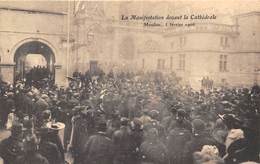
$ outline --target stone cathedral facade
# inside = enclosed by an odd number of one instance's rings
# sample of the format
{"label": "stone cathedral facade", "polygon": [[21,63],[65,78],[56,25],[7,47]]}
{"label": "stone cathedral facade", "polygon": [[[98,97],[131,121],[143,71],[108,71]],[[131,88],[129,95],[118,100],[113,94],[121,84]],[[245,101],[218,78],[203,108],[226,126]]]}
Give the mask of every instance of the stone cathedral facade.
{"label": "stone cathedral facade", "polygon": [[[163,6],[166,4],[142,4],[139,8],[130,2],[107,4],[100,2],[86,2],[82,4],[82,10],[78,11],[74,18],[74,25],[75,43],[73,51],[75,56],[75,68],[83,72],[89,68],[90,61],[98,61],[99,65],[107,71],[111,69],[116,70],[126,70],[135,71],[142,70],[147,71],[151,70],[156,71],[161,71],[167,73],[173,71],[182,77],[184,83],[199,88],[203,77],[208,77],[214,81],[214,85],[218,86],[222,85],[235,86],[249,86],[260,80],[259,72],[260,68],[260,12],[250,12],[237,15],[229,15],[225,17],[220,17],[218,22],[196,22],[195,26],[186,28],[144,27],[142,23],[139,24],[135,22],[121,20],[120,16],[132,13],[136,13],[140,15],[148,15],[152,12],[159,15],[170,13],[169,6]],[[229,23],[221,23],[222,19],[229,19]],[[160,9],[160,7],[167,7],[163,14]],[[114,12],[114,15],[107,11],[108,8]],[[160,10],[160,14],[155,12]],[[188,9],[182,8],[181,11]]]}

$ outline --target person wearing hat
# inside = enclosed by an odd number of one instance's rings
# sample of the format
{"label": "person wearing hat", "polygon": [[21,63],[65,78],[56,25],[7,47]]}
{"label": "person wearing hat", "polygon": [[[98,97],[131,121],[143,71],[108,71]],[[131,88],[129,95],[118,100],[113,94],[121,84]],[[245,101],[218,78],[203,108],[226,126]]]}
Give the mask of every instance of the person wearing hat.
{"label": "person wearing hat", "polygon": [[49,164],[48,160],[43,156],[39,153],[37,147],[38,141],[36,137],[35,137],[25,140],[24,147],[25,148],[24,151],[25,151],[24,154],[21,155],[16,157],[15,160],[16,161],[12,164]]}
{"label": "person wearing hat", "polygon": [[184,145],[189,141],[190,141],[191,137],[191,131],[183,126],[178,126],[180,125],[176,126],[172,129],[170,131],[167,137],[166,144],[167,142],[167,147],[169,152],[170,162],[172,164],[181,164],[182,156],[182,151],[179,150],[182,150]]}
{"label": "person wearing hat", "polygon": [[80,156],[81,160],[78,160],[82,163],[80,164],[113,164],[113,156],[114,152],[113,148],[113,144],[111,140],[111,139],[106,136],[106,132],[107,126],[105,121],[104,120],[100,120],[97,124],[97,133],[91,136],[85,145],[83,153]]}
{"label": "person wearing hat", "polygon": [[79,163],[80,161],[79,156],[84,150],[85,143],[87,142],[90,136],[94,134],[95,127],[94,126],[94,117],[92,114],[90,109],[87,108],[89,107],[81,107],[79,113],[72,118],[72,125],[71,144],[69,148],[74,158],[74,163]]}
{"label": "person wearing hat", "polygon": [[111,139],[113,134],[113,133],[120,128],[120,114],[118,110],[117,110],[112,114],[111,119],[110,118],[107,123],[108,127],[107,130],[107,134]]}
{"label": "person wearing hat", "polygon": [[40,141],[39,144],[39,153],[45,157],[46,157],[49,162],[49,164],[64,164],[64,160],[62,158],[61,152],[59,150],[56,144],[50,141],[50,139],[48,133],[50,132],[48,128],[44,128],[40,129],[38,134],[39,134]]}
{"label": "person wearing hat", "polygon": [[227,126],[228,130],[234,129],[238,129],[241,128],[242,124],[242,121],[239,119],[233,114],[226,114],[222,115],[218,115],[221,120],[223,120],[224,124]]}
{"label": "person wearing hat", "polygon": [[55,123],[50,122],[47,124],[47,128],[49,129],[48,133],[46,133],[46,137],[48,137],[48,141],[52,142],[53,143],[57,146],[62,158],[62,160],[65,160],[65,156],[64,154],[65,150],[62,144],[61,138],[60,138],[59,134],[59,130],[63,129],[65,125],[64,124],[59,122]]}
{"label": "person wearing hat", "polygon": [[225,161],[226,164],[235,164],[245,162],[251,160],[251,153],[255,153],[254,152],[250,152],[249,146],[247,141],[244,136],[244,132],[240,129],[233,129],[231,130],[230,130],[225,143],[226,143],[226,150],[227,154],[223,157]]}
{"label": "person wearing hat", "polygon": [[47,94],[46,92],[46,94],[42,94],[41,97],[46,103],[47,101],[48,106],[49,105],[51,104],[51,100],[49,96]]}
{"label": "person wearing hat", "polygon": [[0,155],[3,159],[5,164],[13,164],[16,157],[17,156],[21,155],[24,153],[23,138],[23,133],[22,128],[23,128],[22,124],[14,124],[12,127],[11,132],[11,136],[6,139],[2,140],[0,144]]}
{"label": "person wearing hat", "polygon": [[140,149],[140,154],[142,162],[144,162],[156,164],[169,164],[168,153],[166,146],[159,140],[158,131],[156,128],[152,128],[148,130],[147,139],[141,144]]}
{"label": "person wearing hat", "polygon": [[191,129],[191,125],[187,118],[187,114],[188,115],[184,109],[178,109],[177,112],[176,117],[176,121],[172,121],[170,126],[168,127],[171,127],[167,130],[171,130],[177,128],[183,128],[188,130],[191,131],[192,127]]}
{"label": "person wearing hat", "polygon": [[[44,98],[43,99],[40,95],[36,95],[35,98],[36,101],[35,102],[36,115],[38,114],[36,113],[41,113],[43,111],[48,109],[49,105],[44,99]],[[44,94],[43,97],[45,97],[45,99],[47,95]]]}
{"label": "person wearing hat", "polygon": [[131,131],[130,136],[131,142],[130,140],[131,146],[131,151],[132,149],[130,156],[131,154],[131,160],[133,164],[139,164],[141,162],[140,159],[139,155],[140,151],[140,147],[144,139],[143,128],[142,124],[140,120],[136,118],[134,118],[130,123],[130,127]]}
{"label": "person wearing hat", "polygon": [[128,119],[124,117],[123,116],[120,120],[120,125],[121,123],[120,129],[115,131],[112,137],[113,144],[115,149],[114,160],[113,164],[131,164],[131,155],[130,157],[131,149],[131,131],[128,125]]}
{"label": "person wearing hat", "polygon": [[34,120],[30,118],[27,116],[25,116],[22,121],[23,127],[23,137],[25,138],[29,138],[35,135],[35,127]]}
{"label": "person wearing hat", "polygon": [[225,155],[226,151],[225,140],[227,136],[228,132],[227,128],[224,123],[223,120],[219,119],[217,119],[214,126],[212,131],[211,134],[212,138],[215,142],[215,144],[219,151],[219,156],[222,157]]}
{"label": "person wearing hat", "polygon": [[17,116],[21,119],[26,115],[28,115],[32,116],[33,112],[34,114],[34,109],[35,105],[33,101],[33,97],[30,97],[30,95],[28,95],[22,92],[18,92],[20,93],[17,93],[14,100],[15,100],[15,107],[17,112]]}
{"label": "person wearing hat", "polygon": [[242,127],[242,129],[244,133],[245,137],[248,142],[248,147],[250,154],[250,160],[253,161],[259,161],[260,155],[259,157],[260,147],[260,139],[259,141],[260,134],[259,130],[260,126],[260,120],[259,115],[254,115],[252,118],[244,119]]}
{"label": "person wearing hat", "polygon": [[[24,116],[29,116],[29,118],[34,118],[36,123],[37,122],[40,120],[41,116],[41,115],[43,111],[48,109],[48,105],[47,102],[40,97],[40,95],[36,94],[34,95],[32,96],[34,97],[30,97],[27,95],[24,97],[28,96],[27,97],[26,99],[30,99],[30,102],[29,100],[23,104],[21,105],[26,105],[26,107],[25,110],[22,110],[21,116],[26,117]],[[29,104],[27,105],[25,104]]]}
{"label": "person wearing hat", "polygon": [[179,106],[175,105],[171,105],[169,108],[170,113],[169,114],[169,115],[163,118],[161,122],[162,126],[164,127],[165,131],[169,132],[170,130],[170,125],[173,124],[171,123],[176,121],[177,109]]}
{"label": "person wearing hat", "polygon": [[44,110],[40,115],[38,119],[36,121],[36,127],[46,128],[48,122],[50,122],[51,118],[51,111],[49,110]]}
{"label": "person wearing hat", "polygon": [[192,156],[195,151],[200,151],[204,145],[214,145],[214,141],[211,139],[210,135],[206,132],[205,128],[206,128],[205,122],[200,119],[194,119],[192,122],[192,136],[191,140],[186,143],[183,150],[182,162],[180,163],[193,163],[193,156]]}

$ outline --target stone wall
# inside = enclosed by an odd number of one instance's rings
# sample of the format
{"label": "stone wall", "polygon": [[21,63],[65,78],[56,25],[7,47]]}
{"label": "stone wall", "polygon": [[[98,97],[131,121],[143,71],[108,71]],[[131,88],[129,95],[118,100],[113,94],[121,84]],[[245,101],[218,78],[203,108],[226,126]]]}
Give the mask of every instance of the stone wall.
{"label": "stone wall", "polygon": [[43,43],[47,45],[54,52],[55,58],[56,63],[52,63],[59,69],[56,72],[56,82],[61,85],[65,85],[66,67],[67,63],[66,58],[66,48],[64,45],[64,38],[66,38],[66,28],[65,23],[66,19],[66,15],[62,14],[57,14],[41,12],[29,11],[13,9],[8,10],[6,9],[0,9],[0,46],[2,50],[1,57],[1,62],[2,72],[4,79],[10,82],[13,82],[14,70],[15,67],[14,56],[15,53],[18,48],[25,43],[33,41],[38,41]]}

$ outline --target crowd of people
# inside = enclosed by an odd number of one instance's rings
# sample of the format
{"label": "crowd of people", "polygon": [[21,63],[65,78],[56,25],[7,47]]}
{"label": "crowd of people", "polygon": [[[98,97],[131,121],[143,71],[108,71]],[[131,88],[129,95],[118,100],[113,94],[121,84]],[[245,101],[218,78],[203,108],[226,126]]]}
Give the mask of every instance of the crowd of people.
{"label": "crowd of people", "polygon": [[[111,71],[107,74],[103,73],[96,75],[89,72],[83,74],[76,72],[69,78],[70,84],[67,88],[63,87],[52,86],[36,87],[23,81],[18,81],[13,85],[1,82],[0,108],[1,127],[11,129],[11,136],[0,142],[0,156],[6,164],[63,164],[67,162],[67,154],[71,155],[74,164],[212,164],[219,164],[258,163],[260,143],[259,135],[260,125],[259,121],[260,103],[260,88],[256,85],[251,88],[210,88],[197,91],[188,86],[180,86],[180,79],[173,73],[165,75],[159,72],[117,73]],[[59,134],[63,122],[65,127],[62,139]]]}
{"label": "crowd of people", "polygon": [[51,84],[53,84],[54,80],[53,75],[50,70],[50,69],[44,66],[35,66],[31,68],[29,72],[27,72],[25,77],[26,79],[26,85],[33,86],[35,86],[37,88],[45,87],[47,82]]}
{"label": "crowd of people", "polygon": [[209,77],[203,77],[201,81],[201,87],[204,89],[212,89],[214,84],[214,82],[211,78],[210,80]]}
{"label": "crowd of people", "polygon": [[[53,85],[54,83],[54,75],[52,71],[47,67],[45,66],[41,66],[37,65],[37,66],[30,67],[28,70],[24,70],[24,76],[22,72],[16,72],[14,77],[15,81],[24,81],[26,86],[33,86],[37,88],[41,88],[45,87],[49,85]],[[24,80],[25,79],[27,80]]]}

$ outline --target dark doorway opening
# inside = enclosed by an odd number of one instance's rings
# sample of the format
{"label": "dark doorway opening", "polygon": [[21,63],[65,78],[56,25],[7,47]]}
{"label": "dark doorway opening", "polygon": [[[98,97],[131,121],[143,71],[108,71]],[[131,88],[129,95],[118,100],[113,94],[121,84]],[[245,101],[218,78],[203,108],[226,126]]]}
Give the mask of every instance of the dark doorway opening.
{"label": "dark doorway opening", "polygon": [[23,44],[19,47],[17,49],[14,56],[14,62],[16,63],[15,68],[14,81],[21,80],[26,80],[26,83],[31,85],[33,83],[31,82],[38,83],[43,80],[54,83],[55,71],[54,65],[55,61],[55,58],[54,53],[50,47],[46,44],[39,41],[31,41]]}

